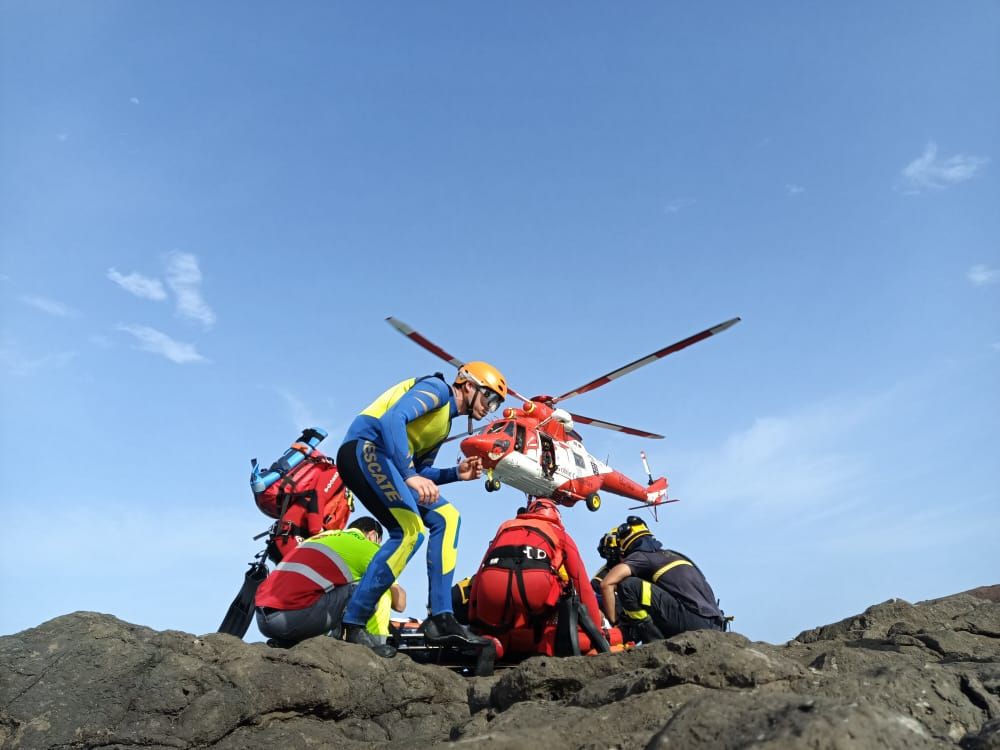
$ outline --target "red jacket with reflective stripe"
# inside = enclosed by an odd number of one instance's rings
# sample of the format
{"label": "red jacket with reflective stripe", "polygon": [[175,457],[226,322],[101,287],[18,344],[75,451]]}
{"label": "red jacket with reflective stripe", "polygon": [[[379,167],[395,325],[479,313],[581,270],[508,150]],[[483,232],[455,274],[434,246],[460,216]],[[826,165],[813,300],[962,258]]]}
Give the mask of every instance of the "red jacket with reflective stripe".
{"label": "red jacket with reflective stripe", "polygon": [[303,609],[315,603],[323,593],[335,587],[357,582],[378,550],[378,546],[364,537],[362,533],[353,529],[343,531],[327,532],[307,540],[290,552],[258,588],[255,600],[256,606],[285,610]]}

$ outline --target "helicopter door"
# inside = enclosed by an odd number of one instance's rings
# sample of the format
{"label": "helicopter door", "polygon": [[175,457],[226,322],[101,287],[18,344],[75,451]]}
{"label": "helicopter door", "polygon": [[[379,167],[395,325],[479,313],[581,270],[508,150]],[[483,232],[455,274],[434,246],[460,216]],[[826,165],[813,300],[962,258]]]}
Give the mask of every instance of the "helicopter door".
{"label": "helicopter door", "polygon": [[517,452],[523,453],[525,452],[526,432],[525,428],[518,424],[516,427],[516,434],[514,447]]}
{"label": "helicopter door", "polygon": [[548,479],[551,479],[557,469],[554,447],[551,436],[539,431],[538,435],[541,449],[540,454],[540,463],[543,476]]}

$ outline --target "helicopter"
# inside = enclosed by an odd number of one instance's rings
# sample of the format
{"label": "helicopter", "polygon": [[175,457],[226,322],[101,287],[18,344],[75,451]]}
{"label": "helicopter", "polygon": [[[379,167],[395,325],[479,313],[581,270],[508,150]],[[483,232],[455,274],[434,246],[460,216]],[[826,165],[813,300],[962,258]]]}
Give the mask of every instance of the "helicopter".
{"label": "helicopter", "polygon": [[[505,408],[501,416],[474,433],[470,416],[468,434],[459,445],[466,457],[480,457],[486,474],[485,487],[488,492],[498,491],[504,482],[532,497],[545,497],[569,508],[582,500],[590,511],[597,511],[603,502],[599,494],[602,490],[638,501],[642,504],[629,509],[651,508],[655,518],[658,507],[677,500],[667,498],[668,481],[666,477],[652,478],[644,450],[640,455],[649,481],[644,486],[599,460],[585,449],[574,423],[587,424],[645,438],[662,439],[662,435],[572,413],[555,405],[561,401],[593,390],[650,363],[728,329],[742,319],[736,317],[681,340],[593,380],[558,397],[540,395],[528,400],[508,385],[508,394],[523,402],[521,408]],[[426,350],[457,368],[465,364],[398,319],[388,316],[387,323]]]}

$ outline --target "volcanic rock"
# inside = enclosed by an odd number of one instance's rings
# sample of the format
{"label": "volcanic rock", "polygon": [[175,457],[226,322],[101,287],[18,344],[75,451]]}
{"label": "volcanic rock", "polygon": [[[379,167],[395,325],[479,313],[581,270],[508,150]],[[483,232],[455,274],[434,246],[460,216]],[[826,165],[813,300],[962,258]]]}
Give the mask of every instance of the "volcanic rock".
{"label": "volcanic rock", "polygon": [[750,641],[738,634],[699,630],[621,653],[593,657],[533,658],[490,677],[465,678],[443,667],[420,665],[403,656],[383,661],[364,648],[325,637],[312,639],[285,651],[242,642],[230,636],[159,632],[96,613],[76,612],[0,640],[0,749],[43,748],[360,748],[477,746],[520,748],[901,748],[957,747],[1000,750],[1000,609],[995,586],[917,604],[892,599],[845,620],[804,632],[784,646]]}

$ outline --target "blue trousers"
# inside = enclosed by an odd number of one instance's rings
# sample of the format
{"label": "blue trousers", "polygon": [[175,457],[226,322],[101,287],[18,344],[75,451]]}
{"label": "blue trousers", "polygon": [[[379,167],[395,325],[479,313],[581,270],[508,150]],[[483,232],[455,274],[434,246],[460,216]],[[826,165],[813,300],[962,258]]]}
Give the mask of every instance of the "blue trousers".
{"label": "blue trousers", "polygon": [[400,473],[377,443],[365,440],[353,440],[342,445],[337,454],[337,466],[345,483],[373,516],[387,529],[388,537],[368,567],[348,605],[344,617],[344,624],[363,625],[371,617],[381,596],[399,576],[423,541],[425,526],[428,533],[427,561],[430,615],[452,611],[451,590],[455,567],[461,518],[456,508],[442,497],[430,507],[418,504],[414,491],[406,485]]}

